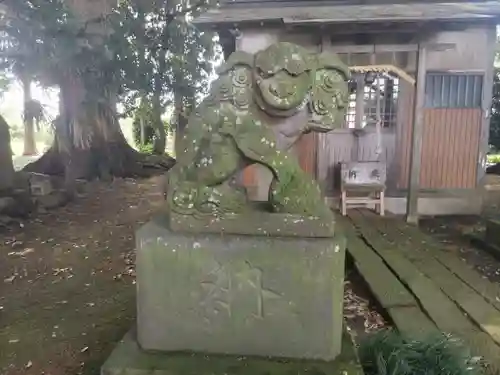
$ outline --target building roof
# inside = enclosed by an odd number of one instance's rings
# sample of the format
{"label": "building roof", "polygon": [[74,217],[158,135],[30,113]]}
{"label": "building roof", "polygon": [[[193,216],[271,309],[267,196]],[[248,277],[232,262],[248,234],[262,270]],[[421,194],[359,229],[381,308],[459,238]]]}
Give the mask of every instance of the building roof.
{"label": "building roof", "polygon": [[366,5],[361,4],[351,5],[335,3],[316,2],[316,6],[304,6],[304,2],[296,6],[267,6],[263,7],[245,6],[241,3],[236,6],[228,6],[223,4],[220,8],[208,11],[197,18],[194,23],[203,24],[212,24],[250,22],[278,21],[287,24],[343,23],[361,22],[428,21],[479,20],[496,19],[500,18],[500,1],[471,2],[446,2]]}

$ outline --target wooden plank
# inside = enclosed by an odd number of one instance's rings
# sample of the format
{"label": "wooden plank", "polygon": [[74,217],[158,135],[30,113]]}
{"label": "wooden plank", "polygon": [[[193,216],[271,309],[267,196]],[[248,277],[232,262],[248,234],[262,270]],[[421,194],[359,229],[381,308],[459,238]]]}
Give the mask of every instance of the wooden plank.
{"label": "wooden plank", "polygon": [[418,52],[417,77],[417,81],[415,89],[415,98],[413,112],[413,122],[411,140],[410,169],[408,185],[407,207],[406,208],[407,221],[413,223],[418,223],[418,199],[420,184],[420,172],[422,152],[423,113],[423,108],[425,96],[426,61],[426,52],[425,48],[421,47]]}
{"label": "wooden plank", "polygon": [[[367,45],[332,45],[329,50],[336,53],[374,53],[401,52],[418,52],[418,44],[369,44]],[[425,44],[426,50],[439,51],[443,51],[457,48],[455,43],[429,43]]]}
{"label": "wooden plank", "polygon": [[430,236],[423,233],[416,227],[407,225],[400,220],[392,219],[382,219],[378,216],[365,210],[363,214],[369,217],[371,226],[376,228],[383,233],[385,238],[392,242],[396,242],[402,245],[402,251],[408,252],[410,257],[415,253],[421,252],[433,257],[454,274],[478,293],[494,307],[500,311],[500,285],[491,282],[484,278],[475,270],[455,255],[449,252],[442,250],[442,246],[434,239]]}
{"label": "wooden plank", "polygon": [[424,338],[439,332],[434,324],[421,310],[416,300],[384,263],[380,257],[360,239],[350,224],[344,218],[338,220],[341,224],[338,228],[347,236],[348,252],[354,259],[356,268],[366,282],[379,303],[385,308],[400,332],[408,338]]}
{"label": "wooden plank", "polygon": [[395,21],[413,22],[439,20],[453,21],[468,20],[495,20],[500,14],[500,4],[496,1],[449,3],[443,2],[396,4],[389,5],[383,4],[339,4],[328,6],[291,6],[287,7],[277,6],[267,7],[263,6],[255,7],[224,7],[207,11],[194,19],[194,24],[208,24],[212,25],[224,23],[233,24],[240,22],[249,22],[280,21],[286,24],[296,25],[301,24],[319,25],[326,23],[342,23],[385,22]]}
{"label": "wooden plank", "polygon": [[[433,257],[429,254],[418,251],[411,251],[407,245],[403,247],[399,244],[392,244],[381,236],[381,241],[387,246],[392,246],[407,257],[422,272],[428,277],[450,298],[455,301],[482,330],[490,335],[497,344],[500,343],[500,312],[492,306],[479,294]],[[370,224],[367,220],[358,215],[357,221],[363,229]]]}
{"label": "wooden plank", "polygon": [[359,224],[359,228],[363,236],[383,259],[389,267],[420,301],[421,305],[440,330],[444,332],[453,334],[465,341],[474,355],[482,357],[491,365],[494,371],[500,370],[500,348],[495,343],[490,336],[480,330],[476,327],[434,282],[422,272],[408,259],[383,239],[379,232],[368,226]]}
{"label": "wooden plank", "polygon": [[478,149],[480,140],[482,110],[478,109],[445,109],[424,109],[424,115],[420,178],[420,189],[457,189],[474,188],[476,185]]}

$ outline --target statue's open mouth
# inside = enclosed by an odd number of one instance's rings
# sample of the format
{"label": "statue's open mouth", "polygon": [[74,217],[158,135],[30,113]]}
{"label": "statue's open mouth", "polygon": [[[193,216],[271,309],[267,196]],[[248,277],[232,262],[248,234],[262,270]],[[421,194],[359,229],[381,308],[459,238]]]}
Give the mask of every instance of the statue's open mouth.
{"label": "statue's open mouth", "polygon": [[296,92],[290,88],[285,87],[281,88],[277,87],[270,82],[262,81],[259,85],[260,92],[262,96],[264,102],[271,107],[281,110],[288,110],[299,107],[302,102],[302,97]]}

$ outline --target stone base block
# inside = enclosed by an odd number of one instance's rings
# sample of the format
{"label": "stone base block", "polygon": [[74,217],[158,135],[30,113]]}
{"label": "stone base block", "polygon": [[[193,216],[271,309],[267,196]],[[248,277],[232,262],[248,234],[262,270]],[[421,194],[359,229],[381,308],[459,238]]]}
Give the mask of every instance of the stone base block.
{"label": "stone base block", "polygon": [[181,233],[166,229],[159,221],[151,221],[137,232],[137,289],[138,311],[138,341],[144,350],[177,351],[332,360],[340,353],[341,347],[345,242],[337,238],[303,238]]}
{"label": "stone base block", "polygon": [[173,353],[149,353],[142,350],[137,344],[131,331],[117,346],[101,369],[101,375],[190,375],[194,374],[201,375],[290,375],[363,375],[352,341],[348,333],[344,333],[342,343],[342,352],[334,361],[328,362],[317,361],[277,360],[249,357],[203,355],[205,354]]}
{"label": "stone base block", "polygon": [[497,246],[495,247],[500,247],[500,219],[496,218],[495,219],[491,219],[487,220],[486,227],[485,240],[492,245]]}

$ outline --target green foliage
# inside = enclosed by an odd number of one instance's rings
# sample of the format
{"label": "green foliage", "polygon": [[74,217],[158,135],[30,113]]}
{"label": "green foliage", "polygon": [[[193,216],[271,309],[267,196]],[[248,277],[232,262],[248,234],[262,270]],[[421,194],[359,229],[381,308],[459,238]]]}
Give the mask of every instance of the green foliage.
{"label": "green foliage", "polygon": [[154,152],[154,148],[152,143],[148,143],[144,145],[139,145],[138,149],[139,149],[140,152],[146,154],[153,154]]}
{"label": "green foliage", "polygon": [[[136,111],[143,101],[158,103],[162,110],[173,103],[175,96],[180,96],[188,102],[185,106],[192,105],[197,97],[208,90],[208,79],[213,70],[211,63],[217,53],[214,42],[214,35],[198,30],[181,15],[187,13],[191,16],[210,5],[209,1],[201,1],[196,8],[187,1],[169,2],[166,8],[164,1],[156,0],[147,3],[129,0],[125,0],[120,3],[111,20],[114,31],[110,43],[117,57],[115,66],[119,69],[122,81],[121,98],[127,113]],[[174,7],[179,16],[174,17],[170,7]]]}
{"label": "green foliage", "polygon": [[500,163],[500,154],[489,154],[491,155],[487,155],[487,159],[489,163],[495,164]]}
{"label": "green foliage", "polygon": [[60,83],[61,78],[72,73],[78,73],[77,76],[93,74],[92,68],[102,65],[101,63],[106,60],[105,46],[101,43],[95,43],[99,35],[88,30],[92,23],[97,23],[99,21],[86,22],[77,18],[66,6],[66,2],[58,0],[27,0],[23,1],[11,0],[4,0],[2,4],[7,12],[2,16],[1,29],[5,41],[2,56],[2,64],[15,74],[23,73],[40,80],[46,85],[55,85]]}
{"label": "green foliage", "polygon": [[364,367],[367,375],[481,375],[481,369],[478,361],[471,357],[460,341],[448,336],[440,336],[421,341],[406,341],[397,333],[393,331],[384,331],[370,336],[360,344],[359,351],[360,360]]}
{"label": "green foliage", "polygon": [[[103,8],[101,16],[86,20],[84,14],[75,13],[75,9],[69,7],[67,2],[59,0],[3,0],[2,5],[7,11],[1,16],[0,33],[1,67],[14,74],[23,74],[46,85],[70,86],[75,79],[83,84],[87,93],[89,103],[103,102],[118,92],[127,110],[135,111],[142,100],[147,99],[159,104],[161,113],[165,106],[172,103],[174,91],[192,98],[206,86],[204,82],[212,70],[209,62],[214,54],[213,37],[194,28],[187,20],[210,5],[212,0],[202,0],[193,4],[186,0],[170,1],[121,1],[114,11],[106,15]],[[76,8],[79,12],[86,7],[98,7],[99,3]],[[93,14],[99,13],[92,9]]]}

